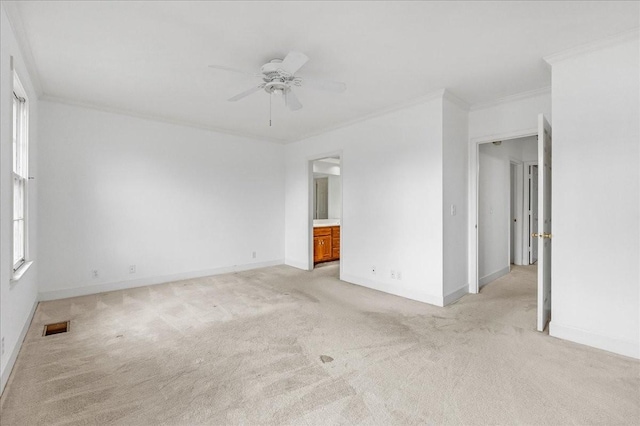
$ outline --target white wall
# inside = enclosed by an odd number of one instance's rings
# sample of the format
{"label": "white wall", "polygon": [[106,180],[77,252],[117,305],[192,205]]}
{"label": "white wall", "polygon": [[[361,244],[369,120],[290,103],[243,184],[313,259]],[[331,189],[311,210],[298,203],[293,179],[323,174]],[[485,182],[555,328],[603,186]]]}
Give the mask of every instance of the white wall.
{"label": "white wall", "polygon": [[528,130],[532,133],[537,132],[537,115],[543,112],[551,124],[552,113],[551,94],[549,90],[542,90],[510,97],[491,103],[474,106],[469,114],[469,136],[470,140],[486,139],[501,140],[510,137],[519,137]]}
{"label": "white wall", "polygon": [[339,176],[340,174],[340,165],[338,164],[329,163],[324,161],[315,161],[313,164],[313,172],[324,176],[328,175]]}
{"label": "white wall", "polygon": [[32,316],[37,298],[37,285],[39,262],[37,255],[37,226],[38,213],[37,196],[39,179],[31,180],[28,185],[28,206],[29,260],[35,261],[19,281],[11,283],[12,271],[11,264],[12,238],[12,107],[13,76],[9,57],[14,57],[14,66],[29,99],[29,149],[30,175],[38,177],[38,171],[36,162],[38,147],[38,103],[36,94],[3,5],[0,10],[0,105],[0,189],[0,335],[4,342],[4,352],[0,356],[0,393],[3,390],[17,356],[23,338]]}
{"label": "white wall", "polygon": [[[57,103],[41,102],[40,206],[46,213],[40,219],[40,292],[43,299],[56,298],[148,284],[283,262],[284,198],[283,147],[276,144]],[[129,265],[136,265],[136,274],[129,274]],[[92,270],[98,270],[98,278],[92,278]]]}
{"label": "white wall", "polygon": [[[341,278],[350,282],[434,304],[442,304],[443,261],[442,246],[442,97],[439,96],[422,104],[370,119],[286,146],[286,197],[285,220],[286,224],[285,255],[287,264],[305,269],[310,268],[309,161],[338,153],[342,153],[342,171],[343,215],[341,222]],[[391,269],[401,272],[401,280],[390,278]],[[376,267],[376,274],[371,273],[372,265]]]}
{"label": "white wall", "polygon": [[503,142],[497,146],[491,143],[481,144],[479,148],[478,213],[478,262],[480,285],[486,284],[509,272],[510,198],[510,164],[512,159],[520,162],[537,161],[537,142],[536,137],[528,137]]}
{"label": "white wall", "polygon": [[340,219],[341,216],[342,204],[341,177],[339,176],[328,176],[328,219]]}
{"label": "white wall", "polygon": [[552,62],[554,124],[553,128],[552,299],[551,335],[587,344],[634,357],[640,357],[639,294],[640,288],[639,193],[640,102],[639,98],[640,42],[636,38],[613,46]]}
{"label": "white wall", "polygon": [[[445,298],[444,304],[451,303],[468,292],[468,273],[467,269],[468,241],[467,233],[468,213],[468,114],[467,110],[445,96],[443,103],[443,248],[443,290]],[[454,205],[455,214],[451,213]]]}

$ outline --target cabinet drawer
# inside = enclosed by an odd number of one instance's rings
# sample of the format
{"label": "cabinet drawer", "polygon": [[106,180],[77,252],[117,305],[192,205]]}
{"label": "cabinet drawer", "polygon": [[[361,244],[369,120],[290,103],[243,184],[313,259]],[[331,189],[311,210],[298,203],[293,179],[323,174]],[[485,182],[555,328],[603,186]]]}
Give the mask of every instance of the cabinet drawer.
{"label": "cabinet drawer", "polygon": [[335,259],[339,259],[340,257],[340,249],[338,248],[333,248],[332,253],[332,258]]}
{"label": "cabinet drawer", "polygon": [[317,227],[313,229],[313,234],[314,236],[318,236],[331,235],[331,228],[329,227]]}
{"label": "cabinet drawer", "polygon": [[335,248],[340,248],[340,238],[335,238],[335,235],[332,239],[332,246],[335,250]]}
{"label": "cabinet drawer", "polygon": [[338,226],[334,227],[332,227],[332,233],[333,237],[340,237],[340,227]]}

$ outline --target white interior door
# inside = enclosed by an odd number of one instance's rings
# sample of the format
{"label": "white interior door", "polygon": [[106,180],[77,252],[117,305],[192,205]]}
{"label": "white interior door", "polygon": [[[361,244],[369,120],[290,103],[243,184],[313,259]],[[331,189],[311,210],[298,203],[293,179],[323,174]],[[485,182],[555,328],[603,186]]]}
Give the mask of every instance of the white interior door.
{"label": "white interior door", "polygon": [[538,331],[544,331],[551,317],[551,233],[552,229],[551,218],[551,182],[552,160],[552,134],[551,127],[542,113],[538,118],[538,216],[539,222],[537,235],[539,239],[538,250],[538,287],[537,310],[537,325]]}
{"label": "white interior door", "polygon": [[531,235],[538,233],[538,165],[530,165],[529,168],[529,215],[529,264],[533,265],[537,262],[538,256],[538,238]]}

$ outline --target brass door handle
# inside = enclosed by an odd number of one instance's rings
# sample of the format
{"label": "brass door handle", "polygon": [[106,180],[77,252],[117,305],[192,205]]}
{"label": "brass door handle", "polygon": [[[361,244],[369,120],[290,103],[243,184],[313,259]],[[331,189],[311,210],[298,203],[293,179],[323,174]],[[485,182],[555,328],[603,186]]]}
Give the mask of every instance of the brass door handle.
{"label": "brass door handle", "polygon": [[552,238],[552,234],[550,233],[546,233],[542,232],[544,233],[531,233],[531,236],[535,238],[539,237],[540,238]]}

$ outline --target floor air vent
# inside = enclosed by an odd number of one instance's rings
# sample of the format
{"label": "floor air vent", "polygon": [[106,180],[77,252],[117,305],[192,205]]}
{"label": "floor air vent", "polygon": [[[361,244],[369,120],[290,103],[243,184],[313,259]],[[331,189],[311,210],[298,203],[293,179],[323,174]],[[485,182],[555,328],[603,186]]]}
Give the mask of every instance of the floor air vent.
{"label": "floor air vent", "polygon": [[66,332],[70,329],[69,328],[70,321],[64,321],[66,322],[62,322],[50,324],[45,325],[44,328],[43,336],[47,336]]}

